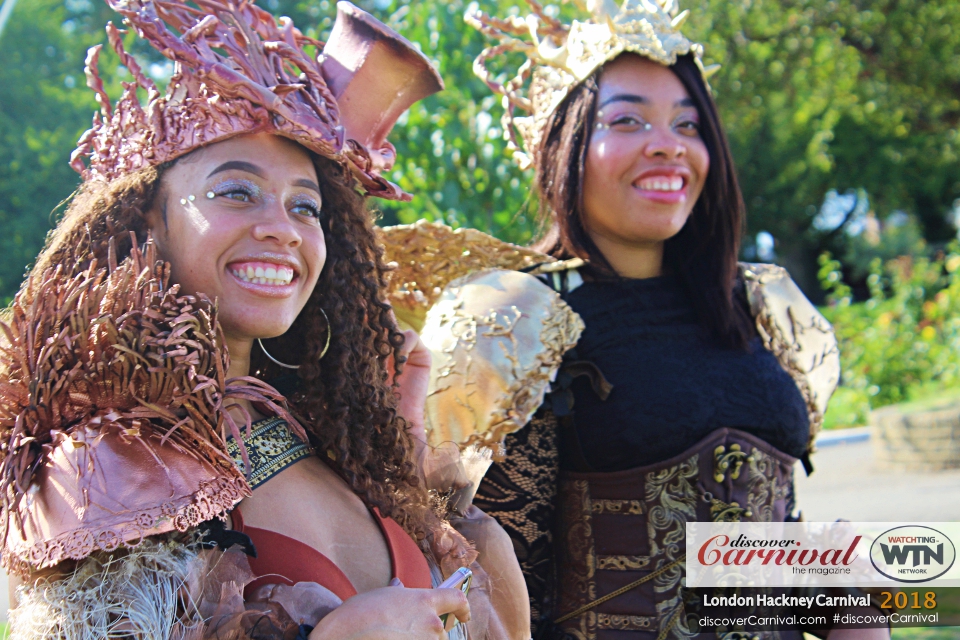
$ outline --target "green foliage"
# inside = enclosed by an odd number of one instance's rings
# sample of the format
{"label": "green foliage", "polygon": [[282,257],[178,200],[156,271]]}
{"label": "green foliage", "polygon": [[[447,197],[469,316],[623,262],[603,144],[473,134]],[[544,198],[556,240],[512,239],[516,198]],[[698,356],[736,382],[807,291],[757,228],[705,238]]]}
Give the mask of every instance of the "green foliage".
{"label": "green foliage", "polygon": [[[520,243],[529,241],[533,233],[536,204],[530,197],[530,175],[525,175],[508,159],[499,120],[502,112],[496,98],[472,72],[473,61],[487,43],[479,32],[465,24],[463,19],[468,3],[461,0],[438,2],[378,2],[360,0],[357,4],[376,15],[417,45],[438,67],[446,85],[444,91],[415,105],[401,119],[391,137],[397,147],[399,160],[390,177],[415,198],[409,203],[375,203],[383,214],[382,224],[411,223],[421,218],[442,221],[455,227],[464,226],[478,228],[507,240]],[[308,1],[280,3],[280,10],[309,13],[311,7],[320,8],[320,14],[333,14],[333,3]],[[487,0],[477,5],[484,11],[502,15],[512,3],[493,0]],[[332,24],[327,17],[318,25],[317,36],[324,38]]]}
{"label": "green foliage", "polygon": [[868,280],[871,296],[866,302],[852,303],[850,289],[842,280],[840,263],[827,254],[821,255],[819,276],[823,287],[828,291],[830,304],[823,311],[837,331],[843,375],[839,406],[831,408],[833,424],[837,425],[864,418],[865,402],[871,408],[911,400],[960,386],[960,245],[954,243],[946,254],[932,260],[907,256],[882,264],[879,259],[874,260]]}
{"label": "green foliage", "polygon": [[855,282],[863,282],[871,273],[871,265],[878,259],[882,264],[903,255],[920,256],[928,255],[928,246],[923,237],[921,229],[916,217],[903,214],[892,214],[882,224],[871,215],[867,215],[862,233],[846,238],[845,249],[842,261],[848,279]]}
{"label": "green foliage", "polygon": [[[957,127],[960,122],[960,0],[683,0],[692,13],[687,25],[691,36],[706,43],[706,60],[724,65],[711,81],[739,168],[749,212],[749,234],[766,229],[778,239],[777,253],[806,290],[816,295],[816,257],[826,248],[847,260],[846,249],[836,243],[840,234],[812,229],[813,218],[827,190],[865,189],[881,218],[898,209],[915,216],[924,239],[937,244],[954,233],[944,217],[960,194]],[[358,4],[397,28],[439,64],[447,90],[413,107],[393,132],[400,160],[391,177],[415,196],[411,204],[380,203],[384,223],[409,222],[424,217],[482,229],[514,242],[526,242],[536,230],[529,175],[519,171],[506,154],[500,126],[501,106],[472,72],[472,61],[487,43],[462,21],[467,1],[358,0]],[[114,17],[101,0],[20,0],[2,37],[0,116],[0,299],[11,296],[53,222],[50,211],[76,188],[77,178],[65,164],[80,134],[87,127],[95,105],[81,75],[86,47],[104,41],[103,24]],[[290,15],[303,30],[322,38],[331,28],[336,4],[331,0],[258,0],[277,15]],[[482,0],[479,8],[503,16],[524,6],[523,0]],[[105,55],[102,62],[111,94],[117,97],[116,57]],[[158,55],[130,35],[133,50],[147,63],[159,61]],[[562,13],[575,13],[574,3],[556,3]]]}
{"label": "green foliage", "polygon": [[69,153],[90,117],[94,103],[86,95],[70,89],[77,84],[83,84],[84,39],[68,26],[69,13],[62,2],[54,0],[37,0],[33,2],[21,2],[15,8],[2,39],[3,61],[0,68],[0,141],[0,220],[4,232],[0,234],[0,295],[9,297],[19,285],[26,265],[36,256],[45,233],[51,226],[50,213],[56,205],[74,189],[78,182],[76,175],[67,165]]}
{"label": "green foliage", "polygon": [[738,165],[748,209],[750,234],[766,229],[778,239],[778,255],[808,292],[815,293],[815,257],[827,248],[840,255],[836,233],[813,230],[812,221],[827,190],[864,189],[882,218],[896,209],[918,216],[925,238],[942,243],[955,233],[945,216],[960,195],[959,127],[960,113],[960,4],[955,0],[741,0],[708,0],[699,4],[689,21],[695,35],[706,41],[706,58],[724,65],[713,84]]}

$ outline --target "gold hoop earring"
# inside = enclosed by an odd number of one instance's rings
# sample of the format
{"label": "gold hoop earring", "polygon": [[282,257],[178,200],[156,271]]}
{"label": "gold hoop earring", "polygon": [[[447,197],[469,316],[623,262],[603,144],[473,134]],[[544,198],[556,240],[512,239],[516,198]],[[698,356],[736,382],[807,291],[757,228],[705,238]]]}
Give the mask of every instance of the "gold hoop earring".
{"label": "gold hoop earring", "polygon": [[[257,341],[261,349],[268,359],[275,364],[281,367],[289,369],[296,370],[300,368],[300,365],[291,365],[280,361],[271,355],[264,346],[261,339],[258,338]],[[328,317],[324,310],[320,308],[321,313],[324,317],[327,327],[327,334],[324,348],[318,358],[318,360],[322,360],[329,348],[331,341],[332,328]]]}

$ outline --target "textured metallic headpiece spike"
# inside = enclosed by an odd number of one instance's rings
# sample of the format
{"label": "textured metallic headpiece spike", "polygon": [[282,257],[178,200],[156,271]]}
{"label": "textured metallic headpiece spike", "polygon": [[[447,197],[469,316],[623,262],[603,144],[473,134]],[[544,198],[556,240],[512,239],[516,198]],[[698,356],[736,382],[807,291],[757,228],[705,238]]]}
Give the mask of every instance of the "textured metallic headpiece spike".
{"label": "textured metallic headpiece spike", "polygon": [[[112,106],[97,69],[101,46],[89,50],[86,67],[87,84],[95,92],[101,108],[73,154],[70,165],[88,179],[110,180],[135,170],[173,160],[200,147],[243,134],[267,132],[290,138],[317,154],[345,163],[367,194],[389,199],[410,199],[380,174],[394,165],[395,151],[386,138],[398,116],[412,104],[444,87],[434,67],[410,42],[348,2],[339,2],[337,20],[327,46],[302,34],[288,18],[277,19],[248,0],[140,0],[105,0],[136,32],[176,66],[164,94],[143,72],[122,44],[120,29],[107,25],[108,41],[132,76],[116,106]],[[350,102],[350,118],[342,118],[338,102]],[[315,59],[305,52],[310,45],[323,53]],[[147,104],[140,103],[138,88],[147,92]]]}
{"label": "textured metallic headpiece spike", "polygon": [[[474,64],[474,72],[496,93],[502,95],[505,111],[503,119],[504,134],[514,152],[514,157],[523,169],[535,163],[546,123],[573,88],[591,76],[600,66],[626,52],[635,53],[666,66],[675,64],[678,56],[692,54],[705,80],[716,68],[705,70],[702,63],[703,46],[687,39],[679,30],[688,15],[687,10],[680,14],[677,0],[624,0],[620,6],[613,0],[577,0],[577,5],[589,12],[589,19],[566,24],[548,15],[538,0],[525,0],[533,12],[525,18],[514,17],[501,19],[476,11],[467,13],[466,22],[499,42],[481,52]],[[488,60],[510,53],[521,53],[527,58],[511,79],[502,84],[494,80],[494,73],[487,69]],[[517,109],[530,115],[514,115]]]}

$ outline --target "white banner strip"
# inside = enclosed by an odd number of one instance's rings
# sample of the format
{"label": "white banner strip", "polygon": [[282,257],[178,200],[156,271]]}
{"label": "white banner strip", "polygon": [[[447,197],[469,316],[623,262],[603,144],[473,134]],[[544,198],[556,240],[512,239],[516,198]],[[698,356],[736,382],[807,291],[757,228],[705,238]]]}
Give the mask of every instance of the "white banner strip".
{"label": "white banner strip", "polygon": [[783,587],[802,586],[846,586],[877,587],[913,584],[946,587],[960,587],[960,567],[955,564],[956,554],[955,541],[960,542],[960,523],[867,523],[845,522],[821,523],[711,523],[695,522],[687,524],[686,584],[688,588],[751,586]]}

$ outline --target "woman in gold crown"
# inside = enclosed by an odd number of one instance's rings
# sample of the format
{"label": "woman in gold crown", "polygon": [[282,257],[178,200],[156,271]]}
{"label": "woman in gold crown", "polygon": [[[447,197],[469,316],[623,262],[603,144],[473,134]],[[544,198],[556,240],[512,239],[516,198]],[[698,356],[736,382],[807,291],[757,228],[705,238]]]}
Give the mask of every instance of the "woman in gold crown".
{"label": "woman in gold crown", "polygon": [[[381,293],[386,270],[360,190],[386,199],[407,197],[379,174],[394,164],[395,150],[385,139],[393,122],[411,103],[443,87],[434,68],[410,43],[353,5],[342,1],[331,40],[324,46],[246,0],[107,0],[140,36],[177,64],[165,95],[142,74],[114,25],[107,25],[110,43],[134,78],[113,108],[97,71],[98,46],[87,57],[87,78],[102,107],[72,160],[85,179],[11,307],[0,362],[0,406],[3,566],[22,579],[10,619],[13,638],[439,638],[469,619],[471,637],[529,638],[527,615],[499,617],[492,602],[524,588],[513,558],[500,555],[493,580],[474,562],[477,552],[433,511],[413,454],[428,362],[414,338],[400,333]],[[470,601],[457,588],[434,589],[446,576],[469,565],[476,573]],[[474,530],[496,538],[498,530],[477,516]],[[450,637],[466,637],[462,624]]]}
{"label": "woman in gold crown", "polygon": [[[416,293],[436,305],[425,315],[422,334],[436,361],[427,416],[460,415],[460,440],[497,446],[503,435],[504,455],[487,473],[474,501],[502,523],[514,541],[531,596],[535,637],[590,639],[800,637],[800,630],[761,631],[700,629],[683,587],[686,525],[690,521],[784,522],[796,519],[792,471],[799,458],[810,471],[808,452],[840,373],[833,330],[780,267],[736,263],[745,211],[731,155],[706,80],[700,48],[678,31],[684,19],[673,0],[589,1],[589,19],[565,24],[531,0],[532,15],[502,19],[474,12],[466,20],[500,43],[481,53],[474,68],[494,91],[504,96],[504,130],[523,166],[533,165],[547,232],[532,250],[496,245],[494,239],[450,233],[422,224],[417,233],[449,236],[434,248],[410,231],[387,233],[392,255],[408,273],[394,296],[401,302]],[[441,257],[459,279],[449,283],[409,266],[415,249]],[[516,76],[500,84],[486,65],[502,54],[527,57]],[[829,630],[829,625],[811,631],[832,636],[886,637],[886,630]],[[496,265],[540,275],[539,285],[516,274],[481,269]],[[545,398],[547,371],[565,351],[561,367]],[[560,301],[537,289],[545,283],[559,295]],[[449,431],[450,420],[430,428]]]}

